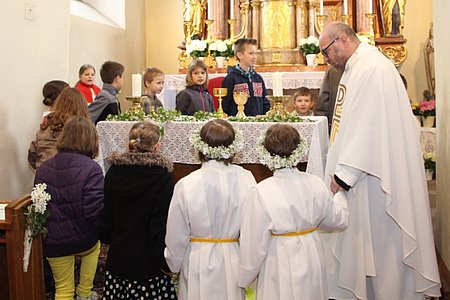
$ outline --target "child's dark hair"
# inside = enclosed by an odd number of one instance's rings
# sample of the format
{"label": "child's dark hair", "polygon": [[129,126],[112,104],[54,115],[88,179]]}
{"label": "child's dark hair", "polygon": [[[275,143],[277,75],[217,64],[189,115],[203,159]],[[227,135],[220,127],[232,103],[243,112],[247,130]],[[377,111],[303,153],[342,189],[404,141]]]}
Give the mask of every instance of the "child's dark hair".
{"label": "child's dark hair", "polygon": [[193,81],[192,74],[196,68],[200,68],[205,71],[205,75],[206,79],[204,83],[203,82],[202,87],[206,89],[209,79],[208,71],[208,67],[206,65],[203,61],[199,59],[194,59],[190,64],[188,68],[188,70],[186,78],[186,83],[188,87],[196,85],[197,84]]}
{"label": "child's dark hair", "polygon": [[122,76],[124,72],[125,68],[123,65],[117,62],[111,61],[106,61],[102,66],[100,71],[100,75],[103,82],[108,84],[112,84],[117,76]]}
{"label": "child's dark hair", "polygon": [[138,122],[133,125],[130,131],[129,138],[129,148],[130,152],[150,152],[154,151],[155,146],[160,140],[161,135],[160,130],[158,126],[150,122]]}
{"label": "child's dark hair", "polygon": [[147,87],[147,82],[152,82],[157,75],[164,75],[163,71],[157,68],[147,68],[144,73],[143,76],[143,82],[145,87]]}
{"label": "child's dark hair", "polygon": [[57,149],[60,151],[73,151],[84,154],[91,158],[95,158],[98,155],[99,145],[98,135],[95,127],[91,120],[86,117],[80,116],[71,116],[67,121],[57,141]]}
{"label": "child's dark hair", "polygon": [[92,65],[88,64],[85,64],[81,66],[79,70],[79,76],[80,78],[82,74],[88,69],[93,69],[95,75],[96,71],[95,69]]}
{"label": "child's dark hair", "polygon": [[237,40],[236,41],[234,44],[234,53],[236,57],[238,52],[242,53],[246,51],[245,50],[246,45],[253,45],[257,46],[257,41],[256,39],[248,38],[241,38]]}
{"label": "child's dark hair", "polygon": [[70,85],[65,82],[60,80],[53,80],[48,82],[43,86],[43,88],[42,93],[44,97],[43,102],[44,105],[48,106],[52,106],[61,92],[63,92],[61,91]]}
{"label": "child's dark hair", "polygon": [[[235,133],[234,129],[230,123],[224,120],[220,119],[215,119],[210,121],[203,125],[200,131],[200,138],[207,144],[212,147],[224,146],[226,147],[230,145],[234,142],[235,138]],[[199,152],[199,158],[201,162],[203,162],[211,160],[203,154],[204,153]],[[227,159],[215,159],[223,162],[227,165],[232,162],[234,157],[231,157]]]}
{"label": "child's dark hair", "polygon": [[300,135],[296,129],[289,125],[285,124],[274,124],[267,130],[266,135],[264,142],[264,146],[271,155],[277,155],[283,157],[289,157],[292,153],[298,146],[301,140]]}

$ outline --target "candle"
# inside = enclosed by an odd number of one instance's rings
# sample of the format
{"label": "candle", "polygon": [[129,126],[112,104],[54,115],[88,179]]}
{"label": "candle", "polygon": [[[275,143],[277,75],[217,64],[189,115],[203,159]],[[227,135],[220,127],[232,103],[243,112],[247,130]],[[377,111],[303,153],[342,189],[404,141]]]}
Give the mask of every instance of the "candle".
{"label": "candle", "polygon": [[230,19],[234,19],[235,18],[234,13],[234,0],[230,0]]}
{"label": "candle", "polygon": [[273,96],[281,96],[283,95],[282,80],[282,74],[278,72],[276,72],[272,74],[272,82]]}
{"label": "candle", "polygon": [[372,0],[369,0],[369,4],[368,13],[371,14],[373,13],[373,4]]}
{"label": "candle", "polygon": [[319,1],[320,9],[320,15],[324,15],[324,11],[323,0],[321,0]]}
{"label": "candle", "polygon": [[132,74],[132,96],[135,97],[139,97],[143,94],[141,92],[142,80],[142,75],[140,74]]}
{"label": "candle", "polygon": [[344,15],[348,15],[348,0],[344,0],[343,3],[343,13]]}
{"label": "candle", "polygon": [[212,3],[211,5],[212,0],[208,0],[207,3],[207,18],[208,20],[212,20],[213,19],[212,16]]}

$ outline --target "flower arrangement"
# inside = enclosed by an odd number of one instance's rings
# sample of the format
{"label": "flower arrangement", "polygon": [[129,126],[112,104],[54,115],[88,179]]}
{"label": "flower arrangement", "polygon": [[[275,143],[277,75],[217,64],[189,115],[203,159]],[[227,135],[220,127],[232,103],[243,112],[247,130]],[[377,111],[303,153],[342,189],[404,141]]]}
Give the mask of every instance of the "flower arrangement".
{"label": "flower arrangement", "polygon": [[31,195],[32,204],[29,205],[25,214],[26,217],[25,222],[26,230],[25,228],[24,247],[24,256],[23,260],[24,262],[23,269],[25,273],[28,269],[29,257],[31,251],[31,247],[32,241],[35,237],[41,234],[45,237],[47,230],[45,227],[45,225],[50,214],[47,209],[47,202],[51,200],[51,195],[44,190],[48,187],[45,183],[39,183],[34,186],[32,190]]}
{"label": "flower arrangement", "polygon": [[418,102],[411,102],[411,108],[413,112],[414,115],[417,116],[422,116],[422,113],[420,109],[420,103]]}
{"label": "flower arrangement", "polygon": [[229,159],[240,151],[242,150],[244,141],[242,132],[237,128],[235,128],[235,138],[232,144],[228,146],[220,146],[214,147],[210,146],[201,139],[200,134],[200,129],[195,130],[189,139],[190,142],[193,146],[196,151],[200,152],[207,157],[211,159]]}
{"label": "flower arrangement", "polygon": [[424,100],[419,103],[419,107],[420,111],[424,117],[433,116],[437,115],[436,114],[435,100]]}
{"label": "flower arrangement", "polygon": [[265,165],[272,171],[277,169],[295,167],[301,160],[306,154],[307,150],[307,146],[304,140],[302,138],[299,144],[296,149],[292,152],[290,156],[286,157],[282,157],[278,155],[274,155],[270,154],[264,146],[264,142],[266,137],[266,132],[263,132],[258,139],[257,148],[260,159],[261,164]]}
{"label": "flower arrangement", "polygon": [[426,169],[430,170],[434,172],[436,168],[436,156],[434,152],[427,152],[423,155],[424,161],[424,165],[425,169]]}
{"label": "flower arrangement", "polygon": [[188,40],[186,44],[186,50],[187,54],[191,56],[193,58],[203,57],[207,56],[208,52],[208,45],[207,41],[198,39],[191,39],[193,40]]}
{"label": "flower arrangement", "polygon": [[309,36],[308,38],[302,38],[300,41],[299,49],[305,56],[308,54],[318,54],[320,51],[319,45],[319,41],[317,37],[313,36]]}
{"label": "flower arrangement", "polygon": [[209,50],[212,56],[215,57],[234,57],[234,53],[233,44],[229,39],[225,40],[224,41],[219,39],[220,40],[216,40],[209,44]]}

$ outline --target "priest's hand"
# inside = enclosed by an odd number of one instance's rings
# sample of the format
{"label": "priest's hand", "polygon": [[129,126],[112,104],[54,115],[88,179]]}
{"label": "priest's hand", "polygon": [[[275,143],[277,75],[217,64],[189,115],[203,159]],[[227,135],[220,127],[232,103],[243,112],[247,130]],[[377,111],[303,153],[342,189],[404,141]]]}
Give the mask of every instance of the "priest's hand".
{"label": "priest's hand", "polygon": [[333,195],[340,191],[341,190],[342,190],[341,186],[337,183],[334,177],[330,175],[331,179],[330,186],[331,191],[333,194]]}

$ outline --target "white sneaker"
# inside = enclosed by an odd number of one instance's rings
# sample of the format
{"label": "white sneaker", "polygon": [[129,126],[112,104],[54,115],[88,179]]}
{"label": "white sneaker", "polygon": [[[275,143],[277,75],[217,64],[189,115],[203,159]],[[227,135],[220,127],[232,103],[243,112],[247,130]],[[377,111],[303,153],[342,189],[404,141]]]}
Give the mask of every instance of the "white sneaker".
{"label": "white sneaker", "polygon": [[75,300],[98,300],[99,298],[98,293],[96,291],[92,291],[91,295],[88,297],[82,297],[78,295],[76,296]]}

